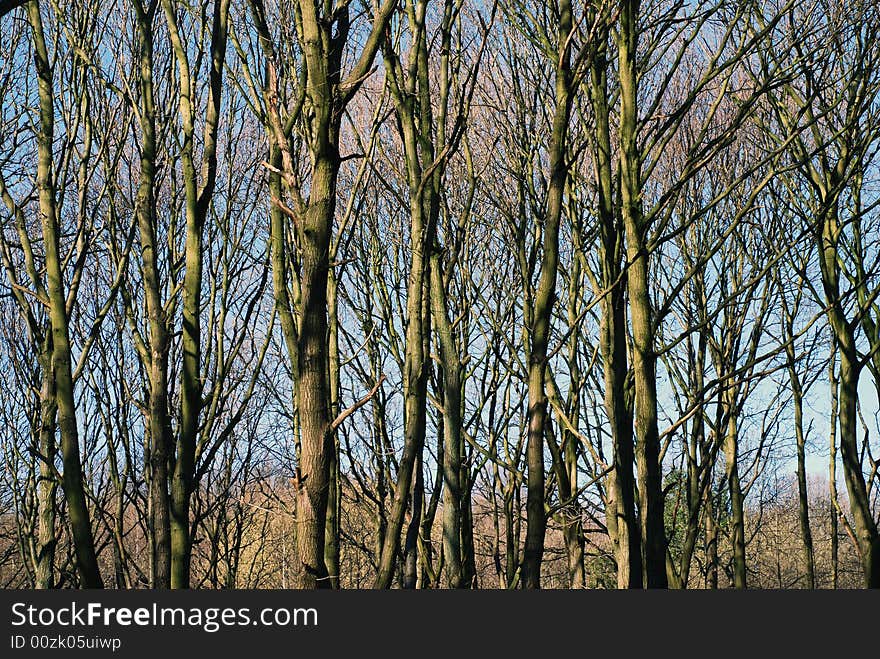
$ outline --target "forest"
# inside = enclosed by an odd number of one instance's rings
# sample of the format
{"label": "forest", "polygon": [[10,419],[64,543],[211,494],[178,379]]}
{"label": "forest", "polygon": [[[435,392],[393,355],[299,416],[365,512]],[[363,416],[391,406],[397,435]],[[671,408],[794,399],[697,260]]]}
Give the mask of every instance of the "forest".
{"label": "forest", "polygon": [[880,588],[880,3],[868,0],[0,0],[0,588],[403,589],[827,589]]}

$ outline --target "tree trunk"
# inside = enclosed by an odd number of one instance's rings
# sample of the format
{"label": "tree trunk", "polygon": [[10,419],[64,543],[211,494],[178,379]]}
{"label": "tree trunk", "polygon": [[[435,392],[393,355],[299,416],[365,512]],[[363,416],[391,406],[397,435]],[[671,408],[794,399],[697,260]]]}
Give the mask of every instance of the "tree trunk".
{"label": "tree trunk", "polygon": [[211,47],[210,94],[205,120],[202,161],[203,182],[200,188],[194,161],[195,112],[192,104],[193,88],[189,62],[185,45],[177,27],[176,4],[168,0],[163,0],[171,40],[178,66],[180,81],[180,112],[183,130],[183,142],[181,152],[186,207],[185,272],[183,286],[182,340],[183,360],[181,375],[181,419],[171,484],[170,532],[171,536],[171,567],[170,584],[172,588],[189,588],[192,541],[190,533],[190,501],[195,485],[195,465],[202,400],[201,300],[202,288],[203,231],[215,186],[217,165],[217,141],[222,95],[222,85],[227,37],[227,25],[230,0],[220,0],[214,4],[211,31]]}
{"label": "tree trunk", "polygon": [[816,235],[823,286],[828,306],[827,314],[838,350],[840,361],[838,387],[838,418],[840,434],[840,448],[844,478],[849,498],[849,505],[863,570],[864,582],[868,588],[880,588],[880,536],[871,508],[866,484],[861,465],[861,457],[858,444],[858,383],[862,364],[859,360],[855,337],[855,328],[846,319],[839,291],[839,273],[837,237],[839,233],[839,224],[836,212],[837,199],[827,205],[830,209],[822,220],[821,233]]}
{"label": "tree trunk", "polygon": [[[700,531],[700,523],[706,491],[711,488],[716,452],[706,441],[704,410],[705,402],[704,394],[705,378],[706,337],[701,336],[691,363],[691,380],[694,393],[688,396],[689,406],[698,404],[698,410],[693,418],[689,441],[687,461],[687,498],[688,516],[678,578],[678,587],[687,588],[693,557]],[[691,343],[687,352],[692,353]]]}
{"label": "tree trunk", "polygon": [[707,569],[707,584],[708,588],[714,590],[718,588],[718,527],[715,516],[715,512],[713,502],[713,488],[710,486],[706,491],[705,513]]}
{"label": "tree trunk", "polygon": [[152,14],[145,13],[141,4],[135,0],[140,48],[139,66],[140,108],[139,115],[141,134],[140,179],[136,206],[142,256],[143,280],[150,339],[146,364],[149,387],[146,432],[149,439],[149,467],[151,568],[152,588],[169,588],[171,551],[169,495],[169,463],[173,446],[168,404],[169,381],[168,376],[169,340],[166,315],[163,305],[161,276],[159,271],[155,200],[156,118],[153,87],[153,47]]}
{"label": "tree trunk", "polygon": [[431,301],[434,323],[436,327],[442,371],[443,403],[443,500],[442,531],[446,581],[449,588],[460,588],[468,585],[464,580],[461,539],[462,533],[462,487],[461,480],[463,447],[461,433],[461,392],[460,361],[447,311],[446,293],[441,270],[441,252],[435,247],[431,257]]}
{"label": "tree trunk", "polygon": [[744,500],[738,466],[738,432],[734,396],[728,392],[725,406],[726,426],[724,438],[725,472],[731,503],[731,521],[732,525],[731,536],[733,555],[734,587],[742,589],[746,587],[745,527],[744,506]]}
{"label": "tree trunk", "polygon": [[429,332],[430,317],[424,312],[428,270],[427,247],[424,237],[427,232],[422,219],[421,203],[412,207],[412,262],[409,276],[407,300],[407,321],[404,378],[404,448],[398,469],[397,480],[376,580],[375,587],[381,589],[390,587],[399,546],[401,531],[412,487],[414,468],[423,448],[425,437],[428,363],[425,347],[425,339]]}
{"label": "tree trunk", "polygon": [[792,366],[790,370],[794,408],[794,417],[797,447],[797,473],[799,508],[799,520],[802,539],[804,563],[806,571],[806,585],[808,589],[815,589],[814,555],[812,535],[810,526],[808,494],[805,459],[805,451],[806,439],[803,422],[803,394],[801,390],[800,379]]}
{"label": "tree trunk", "polygon": [[556,102],[549,148],[550,172],[544,221],[539,280],[534,299],[528,356],[528,403],[526,535],[521,575],[522,587],[528,589],[540,589],[540,576],[546,528],[544,462],[545,427],[547,422],[547,398],[545,390],[545,380],[552,314],[556,298],[556,284],[559,256],[559,234],[564,194],[568,178],[568,165],[566,161],[566,146],[571,103],[570,35],[573,29],[572,7],[568,0],[559,2],[559,33],[557,47],[558,60],[556,68],[555,97]]}
{"label": "tree trunk", "polygon": [[479,586],[477,582],[477,573],[474,537],[474,523],[472,509],[472,496],[473,482],[467,462],[463,461],[461,476],[461,481],[463,494],[461,512],[461,527],[462,539],[461,543],[462,555],[462,568],[463,572],[462,587],[475,588]]}
{"label": "tree trunk", "polygon": [[867,588],[880,588],[880,538],[867,495],[867,489],[861,467],[861,463],[857,440],[858,435],[857,418],[859,367],[853,344],[841,340],[840,345],[839,395],[839,408],[838,415],[840,431],[840,445],[844,479],[849,497],[850,509],[854,524],[864,576],[864,582]]}
{"label": "tree trunk", "polygon": [[[325,537],[324,557],[331,588],[338,589],[340,573],[340,509],[342,496],[339,463],[340,449],[338,433],[333,432],[333,449],[330,454],[328,501]],[[335,418],[340,412],[340,364],[338,326],[337,281],[332,266],[328,275],[328,312],[329,324],[328,328],[329,374],[331,416]]]}
{"label": "tree trunk", "polygon": [[413,52],[407,65],[408,75],[404,76],[399,58],[387,41],[383,52],[387,77],[390,81],[404,154],[410,221],[411,260],[407,284],[405,348],[403,382],[404,404],[404,450],[398,469],[397,482],[375,587],[386,588],[390,586],[408,499],[413,483],[413,468],[421,458],[425,440],[428,373],[430,366],[430,337],[431,327],[430,280],[431,254],[439,212],[438,188],[430,170],[439,170],[434,161],[433,124],[425,17],[428,3],[422,0],[408,7]]}
{"label": "tree trunk", "polygon": [[407,589],[415,589],[418,584],[418,543],[424,504],[424,480],[422,459],[420,452],[416,458],[416,462],[414,466],[414,478],[411,497],[411,515],[404,542],[403,561],[402,588]]}
{"label": "tree trunk", "polygon": [[614,204],[614,167],[612,159],[607,92],[607,59],[603,42],[593,60],[591,75],[591,95],[596,125],[596,146],[594,156],[596,160],[598,203],[600,226],[603,298],[601,302],[600,345],[604,370],[604,401],[611,431],[614,468],[609,480],[611,485],[611,501],[607,511],[615,518],[607,523],[610,532],[614,532],[613,542],[616,554],[618,588],[642,588],[642,570],[640,532],[635,503],[636,484],[633,475],[634,452],[631,409],[627,403],[626,384],[628,369],[627,357],[625,277],[621,269],[623,242],[623,228],[618,224]]}
{"label": "tree trunk", "polygon": [[838,521],[837,468],[837,445],[838,385],[836,371],[837,350],[834,338],[832,333],[831,341],[832,345],[829,363],[830,410],[829,433],[829,498],[831,542],[831,586],[834,591],[838,588],[839,572]]}
{"label": "tree trunk", "polygon": [[39,461],[39,483],[37,497],[38,520],[35,575],[35,589],[51,589],[54,585],[54,571],[56,544],[56,520],[57,510],[56,494],[58,484],[54,468],[56,449],[55,441],[57,406],[51,354],[51,335],[44,339],[44,349],[41,357],[42,379],[40,394],[40,422],[38,444],[41,457]]}
{"label": "tree trunk", "polygon": [[330,472],[334,440],[330,431],[327,338],[327,288],[330,235],[335,209],[335,193],[338,170],[338,156],[330,140],[322,140],[321,148],[313,156],[315,164],[311,185],[308,209],[304,216],[301,234],[301,320],[298,344],[299,375],[296,390],[301,429],[301,448],[297,478],[297,549],[303,569],[299,573],[298,588],[330,587],[324,556],[325,527],[330,484]]}
{"label": "tree trunk", "polygon": [[641,163],[637,143],[638,106],[637,95],[638,81],[637,58],[639,1],[627,0],[621,8],[618,42],[620,79],[620,158],[622,215],[626,236],[629,266],[628,281],[632,328],[635,400],[636,459],[639,482],[639,506],[644,554],[644,584],[649,588],[666,588],[668,584],[666,569],[666,542],[664,524],[664,503],[662,489],[662,466],[659,461],[660,446],[657,413],[656,356],[653,343],[654,333],[649,287],[649,257],[641,209]]}
{"label": "tree trunk", "polygon": [[34,58],[38,79],[40,121],[37,139],[38,157],[37,180],[42,233],[44,244],[49,316],[52,336],[51,371],[54,383],[63,466],[62,486],[65,496],[76,557],[76,563],[82,586],[86,588],[102,588],[103,584],[97,559],[83,480],[73,383],[69,321],[66,304],[58,212],[55,196],[56,192],[53,177],[54,101],[51,64],[44,36],[39,4],[33,1],[27,8],[29,21],[33,32]]}

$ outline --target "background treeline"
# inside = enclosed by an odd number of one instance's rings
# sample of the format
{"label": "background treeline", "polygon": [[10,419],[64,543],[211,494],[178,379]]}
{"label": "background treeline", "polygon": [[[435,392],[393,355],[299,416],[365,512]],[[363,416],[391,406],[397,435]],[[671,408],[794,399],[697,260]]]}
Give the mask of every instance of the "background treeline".
{"label": "background treeline", "polygon": [[0,2],[0,378],[0,585],[6,587],[227,588],[880,587],[880,302],[880,171],[880,6],[871,0],[221,0],[5,1]]}

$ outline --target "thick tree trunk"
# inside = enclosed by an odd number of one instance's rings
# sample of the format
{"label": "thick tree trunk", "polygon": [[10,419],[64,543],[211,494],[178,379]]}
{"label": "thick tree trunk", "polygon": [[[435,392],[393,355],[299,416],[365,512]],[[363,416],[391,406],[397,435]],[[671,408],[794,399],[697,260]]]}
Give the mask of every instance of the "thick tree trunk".
{"label": "thick tree trunk", "polygon": [[862,364],[859,360],[855,337],[855,328],[846,319],[839,291],[839,274],[837,238],[839,226],[836,210],[836,202],[828,204],[831,209],[822,221],[822,231],[817,237],[821,275],[828,308],[827,314],[839,353],[838,414],[840,445],[844,479],[849,497],[849,505],[863,570],[864,582],[868,588],[880,588],[880,535],[872,512],[865,480],[862,470],[858,436],[858,383]]}
{"label": "thick tree trunk", "polygon": [[730,500],[731,510],[731,541],[733,553],[733,565],[734,587],[742,589],[747,587],[747,581],[745,547],[745,523],[744,500],[738,466],[739,453],[738,448],[738,432],[735,403],[732,399],[733,395],[729,393],[725,405],[725,413],[727,424],[724,437],[725,473]]}
{"label": "thick tree trunk", "polygon": [[301,235],[301,321],[298,342],[299,375],[296,389],[301,431],[301,447],[297,480],[297,549],[303,569],[299,573],[298,588],[330,587],[324,556],[325,527],[330,484],[330,472],[334,442],[330,427],[330,395],[328,378],[327,323],[327,288],[330,234],[335,210],[335,193],[338,170],[338,157],[329,139],[313,157],[315,162],[309,198],[309,207],[304,217]]}
{"label": "thick tree trunk", "polygon": [[[333,449],[330,454],[327,520],[326,519],[324,557],[331,588],[338,589],[340,572],[340,509],[342,496],[339,464],[340,450],[338,434],[333,432]],[[340,412],[340,366],[338,324],[337,282],[332,266],[328,275],[328,312],[329,324],[328,328],[329,374],[331,417],[335,418]]]}
{"label": "thick tree trunk", "polygon": [[38,444],[41,457],[39,464],[39,481],[37,493],[38,526],[37,531],[35,577],[35,589],[52,589],[55,582],[54,570],[56,545],[56,523],[57,509],[56,494],[58,484],[54,468],[56,453],[55,437],[57,412],[56,393],[52,368],[51,347],[51,336],[44,339],[44,351],[40,361],[42,370],[42,381],[40,393],[40,425],[38,429]]}
{"label": "thick tree trunk", "polygon": [[666,588],[668,584],[666,569],[666,542],[664,524],[664,507],[657,410],[656,357],[654,350],[654,331],[649,286],[649,257],[641,209],[641,161],[637,143],[638,105],[637,97],[638,81],[637,57],[639,1],[628,0],[622,4],[618,39],[620,90],[620,157],[622,214],[626,237],[629,266],[628,283],[632,326],[635,403],[636,459],[639,482],[639,507],[644,555],[644,584],[650,588]]}
{"label": "thick tree trunk", "polygon": [[446,583],[451,588],[466,587],[462,562],[462,486],[461,481],[463,446],[461,431],[461,392],[460,361],[447,311],[446,293],[441,270],[441,253],[436,247],[431,256],[431,303],[434,323],[436,327],[442,371],[443,401],[443,497],[442,536]]}
{"label": "thick tree trunk", "polygon": [[173,447],[168,402],[169,389],[168,366],[169,340],[166,315],[162,298],[163,285],[159,269],[155,202],[156,116],[153,87],[153,45],[152,14],[147,15],[139,2],[135,2],[140,50],[138,66],[140,94],[140,109],[139,114],[141,134],[140,179],[136,204],[142,256],[141,263],[150,339],[146,363],[149,386],[146,425],[146,432],[149,439],[149,456],[148,460],[151,562],[151,585],[155,588],[170,588],[171,544],[169,493],[169,463]]}
{"label": "thick tree trunk", "polygon": [[[300,444],[297,469],[294,479],[296,506],[296,546],[302,568],[295,571],[295,586],[302,588],[332,587],[325,558],[328,507],[330,500],[331,474],[335,471],[335,441],[331,416],[333,405],[329,375],[328,280],[330,273],[330,242],[334,224],[337,180],[340,166],[339,133],[344,109],[368,74],[396,2],[385,0],[373,17],[364,46],[348,78],[342,78],[343,58],[351,26],[347,3],[333,9],[305,0],[296,3],[297,36],[304,62],[299,82],[304,84],[302,101],[293,115],[282,117],[280,94],[292,71],[285,71],[285,80],[279,80],[276,50],[263,3],[259,0],[249,2],[267,64],[264,92],[268,116],[267,128],[270,136],[271,251],[274,296],[293,375]],[[311,164],[307,190],[295,172],[290,149],[290,131],[299,119],[306,127]],[[296,256],[287,253],[285,215],[292,219],[298,250]],[[288,291],[288,276],[299,275],[299,300],[295,307]],[[281,206],[284,196],[284,182],[295,199],[296,212]]]}
{"label": "thick tree trunk", "polygon": [[653,349],[653,332],[651,328],[650,305],[648,294],[646,255],[638,255],[638,248],[629,247],[630,258],[634,260],[629,275],[630,298],[632,311],[635,399],[636,459],[639,482],[639,508],[641,520],[641,533],[644,543],[645,585],[649,588],[667,588],[666,559],[666,545],[663,514],[664,504],[662,489],[662,470],[659,460],[660,447],[657,416],[656,359]]}
{"label": "thick tree trunk", "polygon": [[[540,587],[540,572],[543,555],[546,525],[544,493],[545,484],[544,471],[544,437],[547,412],[547,403],[544,387],[545,364],[542,357],[533,353],[529,365],[528,396],[529,405],[528,411],[527,468],[526,534],[522,566],[521,583],[523,588],[536,589]],[[533,333],[532,348],[538,347]],[[536,304],[536,317],[542,310]]]}
{"label": "thick tree trunk", "polygon": [[573,589],[582,589],[586,587],[586,580],[584,560],[585,540],[581,518],[581,512],[576,500],[577,492],[577,453],[574,442],[578,441],[567,431],[563,431],[563,445],[560,452],[562,460],[559,470],[565,476],[559,479],[559,493],[560,501],[570,501],[560,512],[563,536],[568,564],[569,587]]}
{"label": "thick tree trunk", "polygon": [[[578,466],[579,456],[577,447],[580,440],[572,430],[566,427],[560,428],[561,442],[558,447],[553,436],[552,425],[547,425],[547,437],[553,460],[553,468],[556,476],[560,510],[556,516],[561,526],[568,565],[569,588],[582,589],[586,587],[584,556],[585,543],[579,499],[578,476]],[[569,390],[565,403],[565,411],[572,424],[577,428],[580,418],[580,394],[583,384],[578,352],[580,338],[578,332],[572,331],[568,342],[566,359],[569,384]],[[581,261],[575,257],[570,267],[566,305],[567,320],[570,328],[576,328],[581,304],[580,290],[582,286]]]}
{"label": "thick tree trunk", "polygon": [[65,496],[76,557],[76,562],[82,586],[88,588],[102,588],[103,584],[97,559],[83,480],[76,412],[69,331],[69,320],[67,312],[58,212],[53,174],[54,100],[51,63],[45,41],[39,5],[34,1],[27,8],[29,21],[33,32],[34,58],[37,72],[40,115],[40,121],[37,139],[38,156],[37,179],[41,225],[44,245],[49,317],[52,337],[51,372],[54,382],[58,427],[60,431],[63,468],[62,485]]}
{"label": "thick tree trunk", "polygon": [[539,589],[546,528],[544,460],[545,427],[548,415],[545,381],[552,314],[556,299],[556,282],[559,258],[559,234],[565,189],[568,178],[568,165],[566,161],[566,148],[571,102],[570,35],[574,26],[570,1],[564,0],[559,3],[559,32],[557,46],[558,61],[556,67],[555,106],[549,149],[550,170],[543,230],[539,281],[535,292],[528,355],[528,402],[526,534],[521,575],[522,588]]}
{"label": "thick tree trunk", "polygon": [[615,546],[618,588],[642,588],[642,570],[640,532],[635,502],[636,485],[633,475],[634,453],[631,409],[627,403],[626,384],[628,369],[627,357],[625,277],[622,272],[623,228],[618,224],[614,203],[614,167],[612,159],[607,92],[607,60],[604,44],[594,58],[591,73],[591,94],[596,124],[596,146],[595,151],[600,229],[603,297],[601,302],[600,345],[604,370],[604,401],[611,431],[614,469],[609,478],[611,492],[608,512],[614,517],[607,522]]}
{"label": "thick tree trunk", "polygon": [[845,340],[840,342],[839,403],[838,415],[840,432],[840,445],[844,479],[849,497],[850,507],[862,565],[865,585],[869,588],[880,588],[880,538],[867,495],[867,489],[861,467],[861,461],[857,441],[858,435],[857,418],[859,366],[853,345]]}
{"label": "thick tree trunk", "polygon": [[404,589],[417,589],[419,579],[418,550],[419,537],[424,506],[424,479],[422,458],[420,452],[416,458],[416,463],[414,467],[414,478],[411,497],[411,514],[405,537],[403,551],[403,564],[402,585]]}
{"label": "thick tree trunk", "polygon": [[627,402],[626,390],[627,366],[625,315],[625,297],[622,284],[618,285],[607,294],[602,306],[601,337],[601,347],[603,355],[605,391],[604,400],[612,434],[614,469],[611,480],[613,504],[617,532],[616,539],[619,588],[642,588],[641,534],[635,503],[636,483],[633,475],[634,453],[632,423],[632,414]]}

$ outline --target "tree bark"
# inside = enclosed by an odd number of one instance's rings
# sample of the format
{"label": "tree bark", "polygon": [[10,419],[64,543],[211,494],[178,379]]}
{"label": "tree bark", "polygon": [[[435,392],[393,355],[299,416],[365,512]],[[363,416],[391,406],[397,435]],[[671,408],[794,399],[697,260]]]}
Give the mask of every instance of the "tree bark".
{"label": "tree bark", "polygon": [[556,282],[559,258],[559,234],[564,195],[568,177],[568,165],[566,158],[568,127],[572,98],[571,47],[570,38],[573,28],[572,4],[567,0],[559,2],[559,20],[555,82],[555,106],[549,150],[550,170],[544,219],[539,280],[534,299],[528,356],[528,402],[526,536],[522,563],[521,584],[524,589],[539,589],[546,528],[544,458],[545,428],[547,421],[546,371],[552,314],[556,299]]}
{"label": "tree bark", "polygon": [[805,453],[806,441],[803,419],[803,393],[801,389],[800,379],[793,366],[792,359],[793,355],[789,355],[790,361],[790,376],[792,387],[797,455],[798,509],[803,548],[804,565],[806,572],[806,585],[808,589],[815,589],[815,575],[813,542],[810,524],[808,495],[806,471],[806,457]]}
{"label": "tree bark", "polygon": [[839,290],[839,274],[837,237],[839,233],[838,217],[836,211],[838,200],[833,197],[825,206],[829,209],[821,221],[821,231],[816,234],[822,280],[827,303],[827,314],[839,353],[838,396],[838,417],[840,436],[840,451],[842,460],[844,479],[849,497],[849,504],[861,560],[865,585],[869,588],[880,588],[880,535],[872,513],[865,480],[861,466],[861,458],[858,446],[858,383],[862,365],[858,357],[854,325],[846,320]]}
{"label": "tree bark", "polygon": [[731,502],[731,541],[733,553],[733,565],[734,587],[744,589],[747,585],[746,559],[745,552],[745,522],[744,499],[738,465],[739,453],[739,440],[735,397],[730,389],[721,394],[726,399],[723,404],[724,408],[724,416],[726,420],[723,443],[725,456],[725,474]]}
{"label": "tree bark", "polygon": [[162,0],[180,77],[179,108],[183,130],[181,157],[185,192],[186,234],[184,250],[185,270],[183,285],[182,337],[183,357],[181,376],[181,418],[171,483],[170,524],[171,561],[170,587],[175,588],[189,588],[192,545],[190,511],[190,501],[195,485],[195,464],[202,402],[201,297],[202,293],[203,233],[216,181],[218,132],[222,95],[222,85],[228,28],[229,0],[220,0],[214,4],[211,28],[209,98],[205,119],[202,160],[202,182],[200,186],[194,162],[195,111],[193,105],[194,90],[186,48],[177,25],[176,4],[170,0]]}
{"label": "tree bark", "polygon": [[[334,432],[332,437],[333,449],[330,455],[327,517],[325,535],[324,557],[331,588],[338,589],[340,573],[340,509],[342,496],[339,464],[340,450],[338,433]],[[328,299],[329,337],[328,341],[329,359],[328,363],[330,395],[331,416],[336,417],[340,412],[340,366],[338,324],[338,286],[335,274],[331,266],[328,276]]]}
{"label": "tree bark", "polygon": [[102,588],[103,584],[98,564],[83,480],[72,371],[71,347],[60,238],[60,230],[55,185],[53,178],[54,98],[51,64],[44,36],[42,20],[38,2],[32,2],[27,8],[33,38],[34,58],[38,80],[39,110],[40,120],[37,138],[38,157],[37,178],[41,225],[44,244],[49,317],[52,337],[51,372],[54,382],[58,427],[60,431],[63,467],[62,486],[65,496],[76,557],[76,563],[82,586],[86,588]]}
{"label": "tree bark", "polygon": [[601,303],[600,342],[604,373],[604,402],[611,432],[614,468],[609,480],[611,485],[611,501],[607,511],[615,518],[608,526],[610,531],[615,530],[613,541],[616,555],[618,588],[642,588],[642,570],[640,531],[635,502],[636,483],[633,474],[634,452],[631,408],[628,404],[626,391],[628,370],[626,324],[626,279],[621,266],[625,230],[618,223],[614,200],[614,165],[612,160],[607,81],[606,34],[592,62],[590,91],[595,121],[595,152],[601,247],[601,283],[604,293]]}
{"label": "tree bark", "polygon": [[837,590],[839,578],[838,515],[837,474],[837,447],[838,395],[839,391],[836,372],[837,350],[832,333],[831,340],[832,345],[828,371],[830,392],[829,451],[829,498],[831,541],[831,589]]}
{"label": "tree bark", "polygon": [[638,74],[637,61],[639,0],[626,0],[621,6],[618,41],[620,89],[620,159],[622,216],[626,235],[629,266],[628,281],[633,343],[633,366],[635,398],[636,459],[639,484],[639,507],[644,555],[644,585],[649,588],[666,588],[668,584],[666,569],[666,542],[664,524],[664,506],[657,411],[656,356],[654,349],[654,331],[649,288],[649,257],[646,232],[641,212],[641,160],[637,143],[638,111]]}
{"label": "tree bark", "polygon": [[139,0],[134,0],[140,49],[138,76],[140,95],[139,115],[141,135],[140,178],[136,204],[142,258],[141,263],[150,338],[146,365],[149,384],[147,420],[146,432],[149,438],[149,466],[151,553],[151,579],[153,588],[169,588],[171,584],[171,540],[169,494],[169,466],[173,444],[168,399],[169,386],[168,369],[168,357],[170,346],[166,314],[162,298],[162,286],[158,258],[155,177],[157,147],[156,134],[156,115],[153,81],[153,28],[154,8],[146,10]]}
{"label": "tree bark", "polygon": [[433,320],[436,327],[442,372],[443,400],[443,487],[442,539],[445,564],[445,575],[448,588],[466,588],[462,563],[462,508],[463,502],[461,481],[463,446],[461,434],[461,366],[453,335],[452,326],[447,314],[446,294],[441,269],[441,253],[436,247],[432,254],[430,271]]}
{"label": "tree bark", "polygon": [[50,589],[54,587],[54,575],[56,544],[56,525],[57,507],[56,494],[58,484],[54,467],[56,455],[56,443],[55,439],[57,411],[56,393],[52,363],[51,334],[43,340],[43,349],[41,357],[42,381],[40,393],[40,425],[38,429],[38,444],[40,453],[39,478],[37,497],[38,520],[35,575],[35,589]]}

